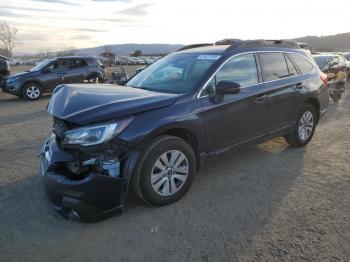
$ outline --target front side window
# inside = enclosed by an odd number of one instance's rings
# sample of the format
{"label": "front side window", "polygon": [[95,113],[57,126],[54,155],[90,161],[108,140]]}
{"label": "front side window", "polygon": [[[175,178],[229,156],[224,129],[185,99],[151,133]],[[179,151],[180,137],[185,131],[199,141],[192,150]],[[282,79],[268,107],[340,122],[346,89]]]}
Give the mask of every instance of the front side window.
{"label": "front side window", "polygon": [[258,73],[254,54],[244,54],[235,57],[228,61],[216,74],[211,80],[205,88],[201,94],[202,96],[206,95],[215,94],[215,89],[218,83],[222,81],[226,81],[236,83],[242,87],[240,88],[258,84],[259,80],[258,79]]}
{"label": "front side window", "polygon": [[198,82],[205,74],[209,69],[221,56],[212,54],[197,54],[175,53],[157,61],[144,69],[128,81],[127,86],[155,91],[180,94],[183,93],[188,93],[192,91]]}
{"label": "front side window", "polygon": [[258,83],[258,75],[255,58],[253,54],[245,54],[233,58],[222,67],[216,75],[216,83],[219,83],[221,81],[227,81],[237,83],[242,87],[253,85]]}
{"label": "front side window", "polygon": [[283,53],[260,53],[259,55],[259,59],[262,73],[263,81],[271,81],[280,79],[291,76],[288,70],[285,58]]}
{"label": "front side window", "polygon": [[296,54],[289,54],[292,59],[295,63],[296,65],[299,69],[302,75],[308,73],[313,70],[313,64],[311,63],[306,59],[300,55]]}

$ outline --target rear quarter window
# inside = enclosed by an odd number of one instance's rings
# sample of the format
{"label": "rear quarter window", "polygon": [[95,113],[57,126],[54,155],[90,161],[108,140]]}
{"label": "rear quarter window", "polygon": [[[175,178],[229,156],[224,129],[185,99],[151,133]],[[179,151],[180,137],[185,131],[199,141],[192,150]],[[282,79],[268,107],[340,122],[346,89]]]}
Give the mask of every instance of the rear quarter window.
{"label": "rear quarter window", "polygon": [[285,58],[283,53],[260,53],[259,56],[258,54],[262,73],[263,81],[269,81],[281,79],[290,76],[290,75]]}
{"label": "rear quarter window", "polygon": [[302,74],[304,74],[308,73],[312,71],[314,67],[312,63],[308,61],[308,60],[300,55],[296,54],[289,54],[289,55],[296,65],[301,73]]}

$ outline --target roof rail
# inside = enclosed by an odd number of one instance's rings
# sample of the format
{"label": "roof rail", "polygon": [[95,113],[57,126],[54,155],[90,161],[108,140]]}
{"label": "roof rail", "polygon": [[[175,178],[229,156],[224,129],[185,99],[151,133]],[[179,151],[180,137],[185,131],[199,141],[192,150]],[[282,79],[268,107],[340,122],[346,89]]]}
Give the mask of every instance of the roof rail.
{"label": "roof rail", "polygon": [[195,44],[187,45],[177,50],[177,51],[181,51],[189,49],[202,47],[207,46],[212,46],[215,44],[209,43],[204,43],[200,44]]}
{"label": "roof rail", "polygon": [[209,46],[230,45],[226,50],[226,51],[233,50],[240,48],[262,47],[279,47],[292,48],[299,49],[304,47],[304,43],[299,43],[295,41],[291,40],[263,40],[265,39],[257,40],[245,40],[235,39],[231,38],[233,39],[225,39],[218,41],[213,44],[214,43],[208,43],[196,44],[188,45],[183,47],[176,51],[181,51],[189,49],[202,47]]}
{"label": "roof rail", "polygon": [[243,40],[237,39],[229,38],[231,39],[224,39],[216,42],[215,45],[230,45],[234,44],[238,42],[240,42]]}
{"label": "roof rail", "polygon": [[245,48],[261,46],[268,47],[280,47],[293,48],[300,49],[300,48],[299,44],[295,41],[291,40],[247,40],[243,41],[238,41],[232,44],[231,45],[231,46],[226,49],[226,51],[241,48]]}

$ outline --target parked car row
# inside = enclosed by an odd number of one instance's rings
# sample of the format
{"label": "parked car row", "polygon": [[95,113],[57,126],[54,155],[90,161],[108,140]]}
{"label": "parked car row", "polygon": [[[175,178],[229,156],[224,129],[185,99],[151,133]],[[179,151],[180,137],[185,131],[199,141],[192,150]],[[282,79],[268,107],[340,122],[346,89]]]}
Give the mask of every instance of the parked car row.
{"label": "parked car row", "polygon": [[157,56],[148,57],[144,56],[136,57],[124,56],[120,56],[115,59],[115,64],[122,65],[147,65],[151,64],[159,59],[161,58]]}

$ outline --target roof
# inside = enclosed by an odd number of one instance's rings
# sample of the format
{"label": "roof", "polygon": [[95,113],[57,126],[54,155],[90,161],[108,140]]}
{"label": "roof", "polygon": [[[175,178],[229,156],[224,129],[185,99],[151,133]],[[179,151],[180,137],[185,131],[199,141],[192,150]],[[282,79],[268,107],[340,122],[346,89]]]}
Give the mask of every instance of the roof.
{"label": "roof", "polygon": [[9,58],[8,58],[4,56],[0,55],[0,58],[5,60],[9,61]]}
{"label": "roof", "polygon": [[59,59],[76,59],[89,58],[93,58],[90,56],[60,56],[56,58]]}

